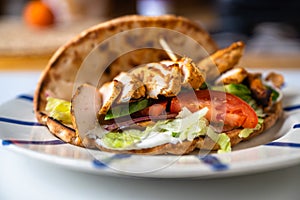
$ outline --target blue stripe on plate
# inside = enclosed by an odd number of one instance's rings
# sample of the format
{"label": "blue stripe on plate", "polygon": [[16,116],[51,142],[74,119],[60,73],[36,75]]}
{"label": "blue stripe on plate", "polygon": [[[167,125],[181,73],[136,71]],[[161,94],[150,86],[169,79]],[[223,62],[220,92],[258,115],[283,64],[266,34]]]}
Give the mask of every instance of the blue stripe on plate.
{"label": "blue stripe on plate", "polygon": [[4,122],[9,123],[20,125],[31,126],[45,126],[37,122],[31,122],[19,120],[9,118],[1,117],[0,118],[0,122]]}
{"label": "blue stripe on plate", "polygon": [[19,140],[2,140],[2,145],[5,146],[13,144],[17,144],[34,145],[56,145],[65,144],[65,142],[61,140],[56,140],[40,141],[35,141]]}
{"label": "blue stripe on plate", "polygon": [[97,159],[95,159],[92,161],[93,165],[97,168],[105,168],[112,162],[116,160],[123,159],[131,157],[131,155],[129,154],[116,154],[110,157],[106,158],[105,158],[101,160]]}
{"label": "blue stripe on plate", "polygon": [[296,124],[292,127],[295,129],[300,128],[300,124]]}
{"label": "blue stripe on plate", "polygon": [[204,156],[197,156],[200,160],[206,164],[208,164],[213,170],[218,171],[226,170],[228,169],[228,165],[225,164],[220,161],[217,157],[211,155],[208,155]]}
{"label": "blue stripe on plate", "polygon": [[291,111],[295,110],[300,109],[300,105],[290,105],[292,106],[287,106],[282,109],[285,111]]}
{"label": "blue stripe on plate", "polygon": [[107,167],[107,163],[104,162],[97,159],[94,159],[92,162],[93,166],[97,168],[106,168]]}
{"label": "blue stripe on plate", "polygon": [[283,142],[272,142],[264,145],[271,146],[286,147],[300,148],[300,143]]}
{"label": "blue stripe on plate", "polygon": [[25,95],[21,95],[17,96],[17,99],[22,99],[27,100],[32,102],[33,100],[33,96],[27,95],[23,94]]}

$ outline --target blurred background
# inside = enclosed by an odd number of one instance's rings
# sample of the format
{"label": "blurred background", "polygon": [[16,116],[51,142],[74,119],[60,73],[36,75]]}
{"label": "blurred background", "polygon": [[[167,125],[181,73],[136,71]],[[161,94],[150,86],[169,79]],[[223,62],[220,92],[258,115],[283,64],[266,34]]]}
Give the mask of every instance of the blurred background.
{"label": "blurred background", "polygon": [[154,15],[170,14],[181,15],[189,18],[200,24],[210,33],[220,47],[225,47],[234,41],[241,40],[247,44],[246,55],[243,61],[245,65],[257,67],[280,67],[289,68],[298,67],[299,63],[300,41],[300,1],[294,0],[279,1],[275,0],[192,0],[185,1],[179,0],[39,0],[0,0],[0,69],[19,69],[21,64],[24,69],[42,69],[50,57],[57,48],[85,29],[100,22],[116,17],[129,14]]}

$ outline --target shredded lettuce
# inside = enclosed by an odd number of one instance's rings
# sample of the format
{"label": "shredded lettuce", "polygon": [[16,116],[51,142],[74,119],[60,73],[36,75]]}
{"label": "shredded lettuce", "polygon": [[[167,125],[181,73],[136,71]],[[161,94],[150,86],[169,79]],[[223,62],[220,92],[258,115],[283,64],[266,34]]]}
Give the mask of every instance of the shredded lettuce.
{"label": "shredded lettuce", "polygon": [[254,129],[246,128],[242,130],[241,130],[238,136],[241,138],[246,138],[250,136],[250,134],[254,132]]}
{"label": "shredded lettuce", "polygon": [[128,129],[121,132],[109,132],[102,138],[102,142],[107,146],[111,148],[125,149],[125,148],[129,149],[142,148],[140,147],[146,148],[149,144],[148,148],[157,145],[169,142],[172,143],[183,142],[181,141],[187,140],[192,141],[196,137],[201,135],[205,135],[207,130],[207,121],[204,117],[208,111],[208,108],[205,108],[193,113],[188,110],[189,109],[184,108],[179,114],[176,119],[170,120],[161,120],[157,122],[152,126],[149,126],[143,131],[132,129]]}
{"label": "shredded lettuce", "polygon": [[220,150],[219,148],[218,153],[222,153],[231,152],[231,144],[229,136],[224,133],[217,133],[214,131],[209,127],[207,131],[207,135],[216,143],[220,146]]}
{"label": "shredded lettuce", "polygon": [[230,152],[231,150],[231,145],[229,135],[228,137],[225,133],[221,133],[220,135],[219,133],[219,137],[217,142],[219,145],[220,146],[220,150],[218,150],[218,153]]}
{"label": "shredded lettuce", "polygon": [[192,141],[195,137],[205,134],[207,129],[207,121],[204,117],[208,111],[208,108],[204,108],[196,112],[192,113],[186,108],[184,108],[179,114],[176,119],[172,120],[167,123],[162,124],[161,123],[160,128],[179,138],[181,141],[186,140]]}
{"label": "shredded lettuce", "polygon": [[106,136],[103,137],[103,141],[105,145],[114,148],[126,148],[140,141],[143,135],[142,131],[134,129],[129,129],[131,130],[126,130],[121,133],[115,132],[110,132],[104,135]]}
{"label": "shredded lettuce", "polygon": [[241,138],[246,138],[250,136],[255,130],[259,130],[261,127],[264,121],[264,119],[262,118],[258,118],[258,123],[255,128],[251,129],[249,128],[245,128],[242,130],[241,131],[238,136]]}
{"label": "shredded lettuce", "polygon": [[51,97],[48,97],[47,100],[46,108],[45,109],[47,113],[48,111],[49,116],[66,124],[70,124],[72,123],[71,116],[71,111],[70,113],[71,107],[71,102],[60,99],[55,98]]}

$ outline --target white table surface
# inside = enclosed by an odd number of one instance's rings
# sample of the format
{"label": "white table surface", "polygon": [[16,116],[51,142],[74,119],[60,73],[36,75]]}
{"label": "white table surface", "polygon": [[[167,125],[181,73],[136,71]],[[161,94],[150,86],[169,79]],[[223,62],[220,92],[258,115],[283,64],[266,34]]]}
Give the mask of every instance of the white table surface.
{"label": "white table surface", "polygon": [[[29,199],[33,200],[38,199],[48,200],[53,199],[70,199],[74,200],[85,199],[171,199],[203,199],[207,200],[242,199],[251,200],[255,199],[290,200],[296,200],[300,199],[300,165],[290,167],[277,170],[248,175],[214,179],[199,180],[195,179],[152,179],[115,177],[95,175],[71,170],[28,157],[0,147],[0,200]],[[0,72],[0,104],[20,94],[34,90],[39,76],[40,72]],[[297,79],[300,75],[300,71],[285,71],[284,73],[296,81],[294,83],[300,85]]]}

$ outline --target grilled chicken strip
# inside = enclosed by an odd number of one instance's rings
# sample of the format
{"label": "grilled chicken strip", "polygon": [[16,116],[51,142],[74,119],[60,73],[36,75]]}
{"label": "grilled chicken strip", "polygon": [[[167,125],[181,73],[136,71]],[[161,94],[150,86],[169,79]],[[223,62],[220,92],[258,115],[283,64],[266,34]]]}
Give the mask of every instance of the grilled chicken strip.
{"label": "grilled chicken strip", "polygon": [[100,116],[101,115],[106,114],[115,100],[116,100],[120,93],[121,93],[123,84],[120,82],[116,80],[111,81],[113,82],[109,82],[102,85],[102,86],[99,90],[100,93],[102,98],[102,106],[99,111]]}
{"label": "grilled chicken strip", "polygon": [[206,72],[206,79],[207,81],[211,81],[218,77],[221,74],[233,68],[239,61],[243,53],[244,47],[245,47],[244,43],[239,41],[232,44],[228,47],[217,51],[210,56],[205,58],[198,63],[197,66],[202,71]]}
{"label": "grilled chicken strip", "polygon": [[146,96],[150,98],[157,99],[159,95],[170,97],[176,96],[180,91],[182,86],[197,89],[204,83],[205,79],[203,72],[201,72],[189,58],[183,58],[178,61],[163,61],[159,63],[150,63],[139,67],[129,72],[121,72],[112,82],[104,84],[99,90],[103,98],[102,108],[100,109],[99,114],[105,114],[116,99],[116,103],[125,103],[133,100],[142,98]]}
{"label": "grilled chicken strip", "polygon": [[190,58],[185,57],[177,61],[161,61],[160,63],[167,66],[171,66],[174,64],[178,64],[180,68],[182,76],[182,81],[181,83],[183,87],[191,88],[195,89],[199,89],[201,86],[205,81],[205,74],[197,68]]}
{"label": "grilled chicken strip", "polygon": [[277,88],[281,88],[284,83],[284,77],[280,74],[273,72],[272,72],[268,74],[266,78],[267,81],[271,81],[275,87],[276,86]]}
{"label": "grilled chicken strip", "polygon": [[160,63],[150,63],[135,69],[129,73],[131,75],[142,81],[145,85],[147,93],[148,98],[158,99],[158,95],[162,95],[166,97],[176,96],[180,91],[181,89],[181,74],[179,65],[177,64],[176,63],[168,66],[165,65]]}
{"label": "grilled chicken strip", "polygon": [[223,84],[230,84],[232,83],[237,84],[242,83],[245,78],[247,77],[248,73],[244,68],[240,67],[236,67],[226,72],[219,77],[215,82],[216,85]]}
{"label": "grilled chicken strip", "polygon": [[146,96],[146,90],[144,84],[140,80],[126,72],[121,72],[118,76],[114,78],[116,80],[122,83],[123,85],[121,93],[117,100],[117,103],[125,103],[130,101],[131,100],[136,100]]}
{"label": "grilled chicken strip", "polygon": [[272,100],[271,97],[272,91],[263,84],[261,77],[262,75],[259,73],[251,74],[253,73],[248,73],[248,78],[247,76],[249,86],[254,98],[256,99],[258,104],[262,105],[264,107],[268,107],[272,104]]}

